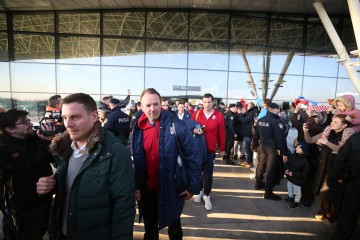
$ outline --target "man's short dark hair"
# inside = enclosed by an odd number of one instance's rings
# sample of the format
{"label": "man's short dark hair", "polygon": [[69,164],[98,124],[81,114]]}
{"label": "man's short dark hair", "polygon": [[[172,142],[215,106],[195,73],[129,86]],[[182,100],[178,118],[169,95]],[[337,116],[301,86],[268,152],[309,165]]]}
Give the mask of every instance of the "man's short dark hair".
{"label": "man's short dark hair", "polygon": [[164,101],[168,101],[169,100],[165,97],[161,97],[161,101],[164,102]]}
{"label": "man's short dark hair", "polygon": [[61,95],[55,95],[51,96],[48,100],[48,106],[55,108],[56,106],[56,104],[60,104],[61,100],[60,101]]}
{"label": "man's short dark hair", "polygon": [[263,100],[263,104],[264,103],[266,107],[269,107],[270,102],[271,104],[271,99],[267,99],[267,98]]}
{"label": "man's short dark hair", "polygon": [[202,98],[211,98],[211,101],[213,101],[213,95],[209,93],[205,93],[207,94],[204,94]]}
{"label": "man's short dark hair", "polygon": [[97,106],[95,101],[90,95],[83,93],[74,93],[76,94],[71,94],[65,97],[62,102],[64,103],[62,104],[68,104],[76,102],[77,103],[83,104],[87,112],[90,113],[96,111],[97,111]]}
{"label": "man's short dark hair", "polygon": [[181,101],[179,101],[178,105],[182,104],[185,105],[185,102]]}
{"label": "man's short dark hair", "polygon": [[162,99],[159,93],[153,88],[148,88],[144,90],[143,91],[141,94],[140,98],[140,102],[145,94],[155,94],[159,96],[159,100],[160,100]]}
{"label": "man's short dark hair", "polygon": [[12,109],[5,112],[0,113],[0,136],[7,134],[7,132],[5,129],[8,127],[15,127],[16,125],[16,123],[19,119],[24,118],[29,114],[28,112],[23,110]]}
{"label": "man's short dark hair", "polygon": [[224,106],[226,105],[222,102],[220,102],[219,105]]}

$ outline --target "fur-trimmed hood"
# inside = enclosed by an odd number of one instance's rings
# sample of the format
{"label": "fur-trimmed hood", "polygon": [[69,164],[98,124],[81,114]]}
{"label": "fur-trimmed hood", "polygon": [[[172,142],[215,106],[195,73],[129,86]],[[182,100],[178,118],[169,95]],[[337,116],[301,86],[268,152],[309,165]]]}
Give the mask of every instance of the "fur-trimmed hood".
{"label": "fur-trimmed hood", "polygon": [[354,110],[355,108],[355,100],[354,96],[350,95],[344,95],[340,97],[339,97],[335,99],[334,98],[333,105],[336,108],[338,102],[342,102],[346,107],[348,111]]}
{"label": "fur-trimmed hood", "polygon": [[[49,147],[50,151],[55,157],[61,159],[59,160],[64,160],[69,158],[71,155],[73,151],[71,147],[72,140],[70,138],[70,134],[66,131],[61,135],[59,136],[54,139]],[[89,137],[88,143],[86,144],[87,146],[87,154],[91,153],[94,149],[96,145],[100,140],[102,135],[102,129],[101,124],[98,120],[94,125],[93,129]]]}

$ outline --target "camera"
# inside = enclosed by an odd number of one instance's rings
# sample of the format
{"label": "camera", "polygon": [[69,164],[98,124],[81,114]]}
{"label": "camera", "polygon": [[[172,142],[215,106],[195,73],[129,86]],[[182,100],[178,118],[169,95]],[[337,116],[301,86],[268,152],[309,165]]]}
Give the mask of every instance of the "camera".
{"label": "camera", "polygon": [[308,106],[305,104],[300,104],[300,108],[305,109],[307,109]]}
{"label": "camera", "polygon": [[[36,130],[40,130],[40,133],[45,136],[52,136],[65,131],[66,130],[61,117],[61,113],[57,111],[46,111],[43,118],[39,121],[39,125],[33,126],[33,129]],[[52,130],[44,130],[40,127],[43,125],[52,126]]]}

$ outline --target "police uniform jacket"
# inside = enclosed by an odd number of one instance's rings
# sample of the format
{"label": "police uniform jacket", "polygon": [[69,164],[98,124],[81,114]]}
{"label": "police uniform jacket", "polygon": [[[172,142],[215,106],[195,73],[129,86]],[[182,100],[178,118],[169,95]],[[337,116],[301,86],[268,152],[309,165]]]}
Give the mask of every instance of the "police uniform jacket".
{"label": "police uniform jacket", "polygon": [[113,108],[105,121],[104,129],[105,128],[109,130],[115,135],[126,145],[128,141],[130,132],[130,118],[127,114],[123,112],[119,106],[114,108]]}
{"label": "police uniform jacket", "polygon": [[255,132],[254,141],[256,147],[260,139],[260,144],[264,144],[267,146],[272,147],[276,149],[280,149],[280,153],[284,156],[289,156],[288,151],[286,139],[284,131],[284,125],[279,121],[279,116],[269,111],[267,111],[266,116],[258,120],[257,127]]}
{"label": "police uniform jacket", "polygon": [[235,114],[231,111],[226,111],[224,115],[224,122],[225,126],[226,134],[229,134],[233,136],[236,133],[234,125],[235,125]]}

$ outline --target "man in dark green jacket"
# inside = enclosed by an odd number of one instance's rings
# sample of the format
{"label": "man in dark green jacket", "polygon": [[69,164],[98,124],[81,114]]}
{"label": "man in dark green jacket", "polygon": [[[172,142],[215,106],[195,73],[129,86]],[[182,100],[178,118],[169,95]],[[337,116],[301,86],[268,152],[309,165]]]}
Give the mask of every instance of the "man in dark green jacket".
{"label": "man in dark green jacket", "polygon": [[47,194],[56,188],[56,198],[51,210],[49,231],[51,239],[88,239],[112,239],[131,240],[133,236],[133,226],[135,214],[134,175],[129,152],[113,134],[101,127],[98,117],[96,103],[89,95],[80,93],[70,95],[63,99],[62,112],[63,121],[67,131],[60,137],[54,139],[50,147],[51,151],[58,160],[56,177],[52,176],[41,178],[37,184],[38,194]]}

